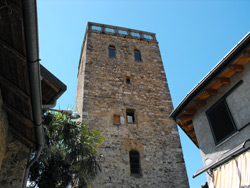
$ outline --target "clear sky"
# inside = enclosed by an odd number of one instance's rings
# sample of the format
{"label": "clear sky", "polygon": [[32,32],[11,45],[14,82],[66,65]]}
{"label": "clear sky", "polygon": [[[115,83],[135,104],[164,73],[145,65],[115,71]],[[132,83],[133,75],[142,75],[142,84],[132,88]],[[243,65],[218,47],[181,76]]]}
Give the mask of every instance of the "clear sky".
{"label": "clear sky", "polygon": [[[64,109],[75,104],[78,65],[80,56],[80,52],[86,27],[88,21],[141,30],[155,33],[158,41],[171,94],[174,106],[175,108],[190,90],[229,52],[250,30],[250,0],[141,0],[37,0],[38,4],[38,13],[40,52],[41,63],[62,81],[67,85],[68,89],[58,102],[61,109]],[[200,188],[200,185],[206,182],[205,174],[197,177],[193,180],[192,176],[197,170],[203,167],[199,150],[196,147],[180,129],[180,135],[190,186],[192,188]]]}

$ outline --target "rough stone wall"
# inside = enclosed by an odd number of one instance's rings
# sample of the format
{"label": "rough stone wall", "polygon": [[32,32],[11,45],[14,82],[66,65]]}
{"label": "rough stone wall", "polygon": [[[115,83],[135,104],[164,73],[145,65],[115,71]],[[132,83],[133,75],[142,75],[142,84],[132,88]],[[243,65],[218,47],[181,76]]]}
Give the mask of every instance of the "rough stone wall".
{"label": "rough stone wall", "polygon": [[[175,124],[171,119],[169,115],[172,110],[172,103],[157,41],[148,41],[105,34],[89,31],[85,40],[83,53],[79,66],[76,107],[78,107],[83,118],[89,122],[90,127],[101,130],[106,138],[104,143],[99,151],[102,171],[95,181],[94,188],[125,188],[129,187],[134,188],[163,188],[168,187],[175,188],[185,188],[189,187],[177,128]],[[130,150],[137,150],[140,154],[141,170],[141,177],[130,176],[130,167],[129,154]],[[135,123],[128,123],[126,119],[126,109],[135,109],[136,119]],[[109,58],[108,53],[108,49],[109,45],[114,45],[116,49],[116,58]],[[142,61],[134,61],[134,49],[138,49],[141,53]],[[114,124],[114,115],[120,115],[120,125]],[[131,84],[126,84],[126,76],[130,76]]]}
{"label": "rough stone wall", "polygon": [[[80,112],[82,111],[83,107],[83,97],[84,91],[85,73],[84,75],[85,68],[86,56],[86,50],[87,48],[86,43],[87,45],[86,41],[85,43],[86,35],[83,43],[82,50],[81,54],[80,61],[78,69],[78,76],[77,85],[76,102],[77,100],[75,107],[75,111]],[[80,120],[81,122],[82,120],[82,115]]]}
{"label": "rough stone wall", "polygon": [[8,130],[9,127],[8,124],[7,116],[5,112],[2,108],[2,102],[1,89],[0,91],[0,187],[7,188],[21,188],[26,166],[29,153],[29,149],[15,138],[12,136],[11,131]]}

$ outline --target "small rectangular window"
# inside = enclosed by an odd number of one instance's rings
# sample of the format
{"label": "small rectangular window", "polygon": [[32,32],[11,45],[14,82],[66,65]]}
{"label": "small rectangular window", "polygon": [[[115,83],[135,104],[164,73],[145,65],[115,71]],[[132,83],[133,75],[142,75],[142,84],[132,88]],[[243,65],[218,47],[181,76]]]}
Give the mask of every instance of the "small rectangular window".
{"label": "small rectangular window", "polygon": [[206,112],[213,134],[216,144],[220,143],[221,142],[236,132],[236,127],[226,102],[224,98],[223,98],[214,105]]}
{"label": "small rectangular window", "polygon": [[127,121],[129,123],[135,123],[136,120],[135,115],[135,110],[131,109],[127,109],[126,111]]}
{"label": "small rectangular window", "polygon": [[126,83],[129,84],[131,83],[130,78],[129,76],[126,76]]}
{"label": "small rectangular window", "polygon": [[142,61],[141,56],[141,54],[139,50],[134,50],[134,53],[135,61]]}
{"label": "small rectangular window", "polygon": [[109,57],[116,57],[116,51],[114,46],[109,46],[108,50],[109,48]]}
{"label": "small rectangular window", "polygon": [[114,124],[120,124],[120,115],[114,115]]}

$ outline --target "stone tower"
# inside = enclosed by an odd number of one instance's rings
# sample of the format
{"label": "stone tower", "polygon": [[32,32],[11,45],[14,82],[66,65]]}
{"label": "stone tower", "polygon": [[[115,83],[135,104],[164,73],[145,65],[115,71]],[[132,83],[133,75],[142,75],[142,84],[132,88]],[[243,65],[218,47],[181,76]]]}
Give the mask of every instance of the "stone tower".
{"label": "stone tower", "polygon": [[88,121],[90,127],[96,129],[100,129],[106,138],[104,143],[99,151],[99,159],[102,167],[102,171],[96,179],[93,188],[185,188],[189,187],[186,172],[178,131],[176,126],[169,116],[170,112],[173,110],[171,98],[168,87],[159,48],[154,33],[145,32],[136,30],[93,23],[88,23],[83,43],[79,65],[76,101],[76,108],[80,113],[83,119]]}

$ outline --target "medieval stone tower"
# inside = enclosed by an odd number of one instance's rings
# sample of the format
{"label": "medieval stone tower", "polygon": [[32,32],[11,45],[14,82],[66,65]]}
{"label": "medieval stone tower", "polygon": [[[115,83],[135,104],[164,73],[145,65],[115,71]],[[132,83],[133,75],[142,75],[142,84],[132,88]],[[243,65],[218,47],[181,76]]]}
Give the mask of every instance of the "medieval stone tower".
{"label": "medieval stone tower", "polygon": [[88,23],[83,43],[79,65],[76,104],[76,108],[81,115],[83,119],[88,121],[90,127],[96,129],[100,129],[106,138],[104,143],[99,151],[99,160],[101,161],[102,173],[96,178],[93,188],[185,188],[189,187],[177,128],[174,122],[170,119],[169,115],[172,110],[172,103],[158,45],[154,33],[146,32],[107,25],[92,23]]}

